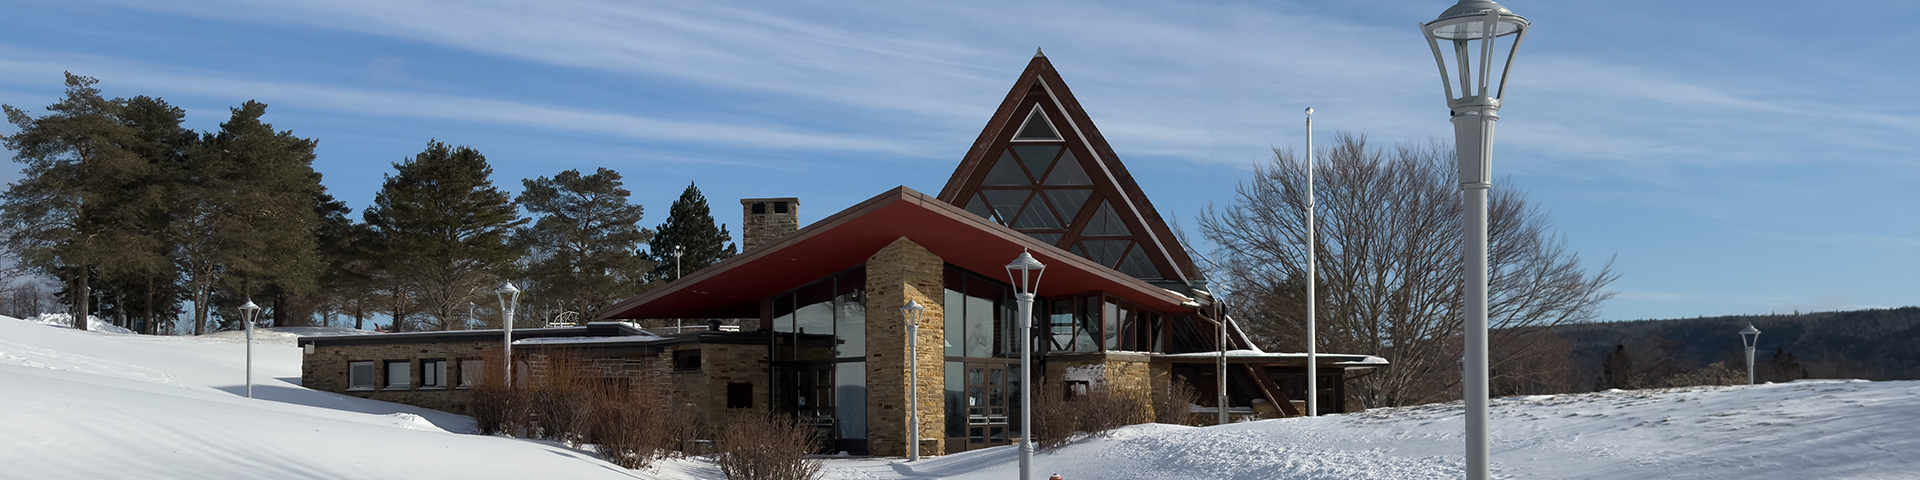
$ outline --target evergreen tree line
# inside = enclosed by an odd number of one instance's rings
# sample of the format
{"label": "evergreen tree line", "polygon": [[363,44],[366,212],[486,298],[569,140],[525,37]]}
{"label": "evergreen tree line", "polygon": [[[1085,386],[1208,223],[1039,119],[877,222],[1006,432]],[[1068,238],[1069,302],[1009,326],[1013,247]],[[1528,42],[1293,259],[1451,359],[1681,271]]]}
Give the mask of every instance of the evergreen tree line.
{"label": "evergreen tree line", "polygon": [[613,303],[675,278],[674,251],[684,272],[694,271],[736,254],[725,228],[714,223],[704,196],[690,183],[657,229],[642,228],[643,207],[631,203],[620,173],[602,167],[589,174],[574,169],[523,181],[521,194],[513,196],[491,183],[492,167],[477,149],[430,140],[422,152],[394,163],[373,203],[355,219],[350,208],[329,194],[313,164],[317,142],[263,122],[268,104],[250,100],[235,108],[215,132],[197,132],[184,127],[185,111],[155,97],[105,98],[92,78],[67,73],[65,95],[38,117],[10,105],[0,106],[18,132],[0,138],[22,166],[22,178],[0,193],[0,250],[9,262],[0,307],[15,316],[28,316],[64,306],[81,329],[91,316],[146,334],[215,331],[240,327],[239,306],[251,300],[264,307],[262,322],[278,326],[345,325],[361,328],[384,316],[391,331],[499,327],[495,290],[508,281],[523,288],[517,324],[537,325],[556,319],[592,320]]}

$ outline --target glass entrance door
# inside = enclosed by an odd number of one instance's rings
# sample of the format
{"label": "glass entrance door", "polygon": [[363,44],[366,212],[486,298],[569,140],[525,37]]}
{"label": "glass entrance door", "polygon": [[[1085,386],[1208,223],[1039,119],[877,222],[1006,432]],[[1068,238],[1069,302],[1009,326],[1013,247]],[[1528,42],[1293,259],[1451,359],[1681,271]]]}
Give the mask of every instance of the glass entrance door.
{"label": "glass entrance door", "polygon": [[967,450],[1009,444],[1010,438],[1008,372],[1005,364],[987,364],[971,363],[966,366],[967,432]]}

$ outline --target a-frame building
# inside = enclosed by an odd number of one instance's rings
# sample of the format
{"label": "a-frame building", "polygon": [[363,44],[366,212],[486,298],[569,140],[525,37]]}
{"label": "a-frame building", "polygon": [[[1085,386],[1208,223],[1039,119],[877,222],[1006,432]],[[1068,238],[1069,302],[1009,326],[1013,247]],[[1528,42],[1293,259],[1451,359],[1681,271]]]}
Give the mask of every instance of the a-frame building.
{"label": "a-frame building", "polygon": [[1201,278],[1191,259],[1044,54],[1036,53],[937,198],[1087,259],[1150,283],[1191,287]]}

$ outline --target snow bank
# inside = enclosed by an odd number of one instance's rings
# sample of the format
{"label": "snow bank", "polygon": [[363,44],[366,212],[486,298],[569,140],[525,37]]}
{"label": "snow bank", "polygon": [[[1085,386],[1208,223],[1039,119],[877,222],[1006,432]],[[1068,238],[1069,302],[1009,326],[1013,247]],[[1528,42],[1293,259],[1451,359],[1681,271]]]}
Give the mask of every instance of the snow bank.
{"label": "snow bank", "polygon": [[471,431],[471,420],[460,415],[309,390],[297,386],[301,352],[290,339],[298,333],[265,329],[255,332],[255,399],[244,398],[244,334],[236,332],[196,337],[158,337],[78,331],[0,317],[0,466],[0,477],[45,479],[158,478],[636,478],[634,473],[600,461],[591,454],[553,445],[507,438],[450,433]]}

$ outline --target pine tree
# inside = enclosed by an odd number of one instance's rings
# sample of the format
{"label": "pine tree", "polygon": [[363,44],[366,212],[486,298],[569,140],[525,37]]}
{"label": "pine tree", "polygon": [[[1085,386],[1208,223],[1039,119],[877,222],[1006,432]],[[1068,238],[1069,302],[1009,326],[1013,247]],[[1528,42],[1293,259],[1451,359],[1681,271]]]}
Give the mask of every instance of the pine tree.
{"label": "pine tree", "polygon": [[121,175],[97,203],[97,211],[112,212],[110,242],[121,246],[115,261],[103,264],[101,273],[114,303],[100,307],[102,314],[123,319],[139,318],[138,322],[128,321],[124,326],[149,335],[161,332],[162,319],[178,318],[187,292],[176,280],[181,273],[173,260],[174,244],[169,227],[182,170],[197,134],[183,126],[185,111],[157,98],[138,96],[122,101],[121,123],[133,129],[137,141],[126,147],[145,161]]}
{"label": "pine tree", "polygon": [[677,264],[679,274],[689,274],[738,254],[736,246],[730,242],[731,236],[723,225],[715,225],[708,203],[695,184],[691,184],[671,206],[668,218],[655,230],[656,234],[649,243],[649,259],[657,265],[647,279],[652,282],[676,281],[675,248],[679,246],[681,255]]}
{"label": "pine tree", "polygon": [[20,181],[10,186],[0,200],[0,225],[4,225],[7,254],[43,273],[67,279],[73,290],[68,297],[74,309],[73,326],[84,330],[93,311],[91,284],[97,266],[120,249],[102,239],[108,233],[111,216],[92,210],[90,203],[108,189],[108,183],[131,171],[142,170],[142,158],[126,147],[139,142],[135,130],[121,122],[122,102],[102,98],[95,79],[66,73],[66,96],[47,108],[50,114],[37,118],[8,104],[0,107],[19,131],[0,140],[15,153],[14,160],[25,165]]}
{"label": "pine tree", "polygon": [[653,232],[637,226],[643,215],[643,207],[627,203],[631,193],[623,188],[620,173],[600,167],[594,174],[582,176],[578,170],[566,170],[551,178],[543,177],[523,181],[524,189],[516,201],[539,219],[517,235],[532,249],[527,271],[529,286],[526,304],[535,309],[544,306],[552,310],[577,312],[583,319],[597,318],[602,308],[645,290],[645,277],[656,265],[638,251],[653,236]]}
{"label": "pine tree", "polygon": [[1636,369],[1633,361],[1624,344],[1619,344],[1605,361],[1600,389],[1633,389],[1640,387],[1639,373]]}
{"label": "pine tree", "polygon": [[372,206],[362,213],[373,238],[372,250],[377,267],[387,279],[388,293],[395,306],[394,332],[406,330],[407,306],[418,302],[431,329],[448,329],[465,324],[466,304],[491,298],[493,291],[524,254],[524,247],[508,241],[513,230],[525,224],[505,193],[492,185],[489,178],[492,172],[483,154],[467,146],[452,147],[437,141],[430,141],[425,151],[394,166],[397,172],[388,175]]}
{"label": "pine tree", "polygon": [[[213,308],[221,309],[222,329],[238,327],[236,307],[260,294],[281,291],[303,293],[315,290],[320,267],[315,233],[320,225],[314,202],[326,193],[311,165],[317,141],[296,137],[289,131],[275,131],[272,125],[260,121],[268,105],[250,100],[231,110],[231,117],[214,133],[203,135],[186,160],[172,231],[178,244],[176,258],[187,272],[194,308],[196,334],[203,333]],[[271,299],[262,296],[260,300],[272,305]]]}

